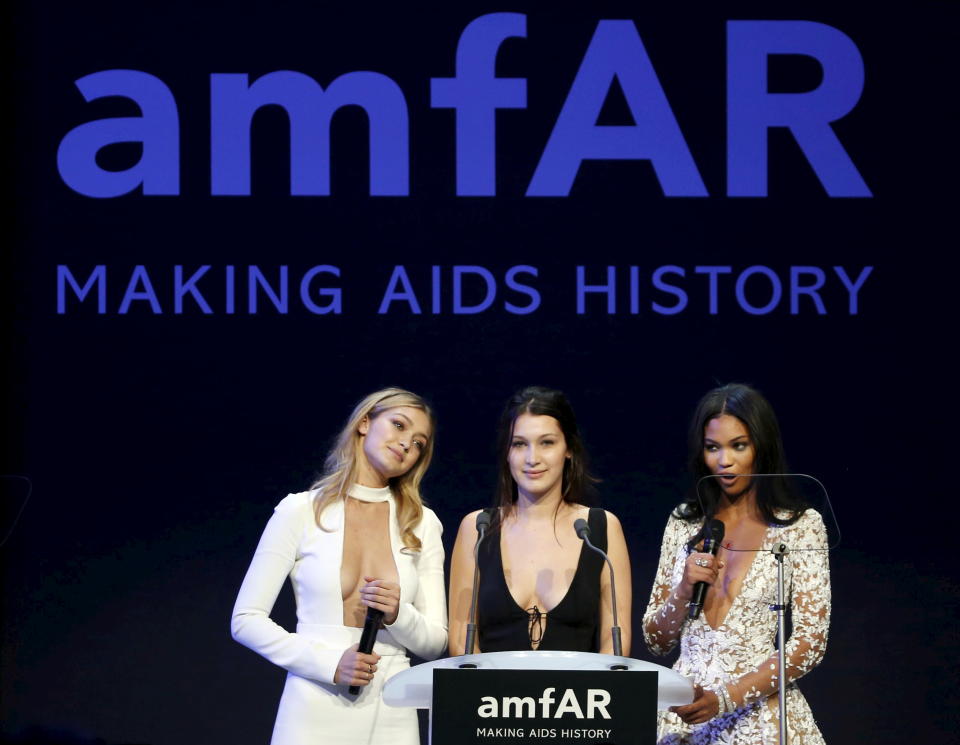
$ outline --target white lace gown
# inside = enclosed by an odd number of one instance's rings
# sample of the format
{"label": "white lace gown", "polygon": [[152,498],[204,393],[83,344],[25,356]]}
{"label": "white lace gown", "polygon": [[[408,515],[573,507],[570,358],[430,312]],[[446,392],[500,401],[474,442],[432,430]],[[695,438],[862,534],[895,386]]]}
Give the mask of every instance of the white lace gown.
{"label": "white lace gown", "polygon": [[[699,725],[686,725],[675,713],[660,712],[658,732],[658,745],[775,745],[778,741],[778,663],[775,645],[777,614],[768,608],[776,602],[777,565],[769,551],[758,551],[744,578],[741,590],[722,622],[715,630],[707,623],[704,613],[691,622],[684,613],[681,628],[671,628],[662,620],[659,632],[647,633],[647,625],[658,615],[681,603],[671,592],[682,579],[689,540],[699,531],[703,521],[687,522],[671,516],[664,534],[658,571],[644,618],[645,641],[654,655],[667,655],[680,639],[681,653],[673,669],[705,688],[737,682],[748,687],[747,701],[734,712]],[[799,550],[788,554],[785,560],[785,588],[792,611],[793,630],[786,644],[788,733],[790,745],[820,745],[824,742],[808,705],[794,681],[819,664],[826,650],[831,598],[827,550]],[[820,514],[809,509],[794,525],[768,527],[764,547],[781,540],[789,547],[827,546],[826,531]]]}

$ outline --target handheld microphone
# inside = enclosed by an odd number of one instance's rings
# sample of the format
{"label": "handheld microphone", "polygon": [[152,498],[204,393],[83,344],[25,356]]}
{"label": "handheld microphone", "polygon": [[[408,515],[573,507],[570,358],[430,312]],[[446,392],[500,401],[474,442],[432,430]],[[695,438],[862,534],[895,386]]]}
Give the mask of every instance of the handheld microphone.
{"label": "handheld microphone", "polygon": [[[591,530],[586,520],[579,518],[574,522],[574,528],[577,535],[591,549],[601,555],[606,562],[610,571],[612,606],[613,623],[612,630],[613,655],[623,657],[622,649],[621,630],[618,623],[618,613],[616,597],[615,576],[614,570],[609,558],[606,553],[591,543],[590,538]],[[627,669],[621,665],[616,665],[612,669]]]}
{"label": "handheld microphone", "polygon": [[487,510],[482,510],[476,517],[476,526],[478,537],[474,549],[474,572],[471,596],[471,604],[469,612],[464,650],[465,655],[473,654],[475,645],[476,627],[475,616],[479,585],[479,572],[478,553],[480,545],[486,536],[486,532],[491,523],[491,513]]}
{"label": "handheld microphone", "polygon": [[[365,621],[358,646],[358,652],[370,655],[373,651],[377,632],[384,616],[384,612],[380,610],[368,607],[366,613]],[[359,695],[361,686],[356,685],[351,685],[348,689],[349,695]]]}
{"label": "handheld microphone", "polygon": [[[717,519],[711,519],[704,528],[703,553],[708,553],[715,557],[717,554],[725,533],[725,527],[723,522]],[[695,584],[688,612],[688,619],[694,619],[698,618],[702,610],[705,597],[709,584],[702,581]]]}

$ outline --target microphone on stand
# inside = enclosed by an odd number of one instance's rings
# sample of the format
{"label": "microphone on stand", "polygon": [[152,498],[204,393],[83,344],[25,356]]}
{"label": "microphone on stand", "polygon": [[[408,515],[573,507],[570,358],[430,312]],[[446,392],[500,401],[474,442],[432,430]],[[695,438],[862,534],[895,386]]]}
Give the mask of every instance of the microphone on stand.
{"label": "microphone on stand", "polygon": [[[622,649],[621,630],[618,623],[618,613],[616,597],[615,578],[614,570],[609,558],[605,552],[593,545],[590,539],[591,530],[586,520],[579,518],[574,522],[574,528],[577,535],[591,549],[601,555],[608,565],[610,572],[612,604],[613,624],[612,629],[613,655],[623,657]],[[627,669],[622,665],[615,665],[611,669]]]}
{"label": "microphone on stand", "polygon": [[[711,519],[704,528],[703,553],[708,553],[716,557],[725,533],[725,527],[723,522],[717,519]],[[698,618],[702,610],[706,593],[709,585],[702,581],[695,584],[691,601],[689,605],[688,618],[693,619]]]}
{"label": "microphone on stand", "polygon": [[[479,572],[478,553],[480,545],[485,538],[487,530],[491,523],[491,513],[487,510],[483,510],[477,515],[476,526],[478,537],[474,549],[474,571],[471,598],[471,604],[468,619],[464,650],[464,655],[472,655],[475,647],[476,627],[475,618],[479,584]],[[461,666],[474,667],[474,665],[466,664]]]}
{"label": "microphone on stand", "polygon": [[[368,607],[366,613],[365,621],[358,646],[358,652],[370,655],[373,651],[377,632],[384,616],[384,612],[380,610]],[[359,695],[361,686],[356,685],[351,685],[348,689],[349,695]]]}

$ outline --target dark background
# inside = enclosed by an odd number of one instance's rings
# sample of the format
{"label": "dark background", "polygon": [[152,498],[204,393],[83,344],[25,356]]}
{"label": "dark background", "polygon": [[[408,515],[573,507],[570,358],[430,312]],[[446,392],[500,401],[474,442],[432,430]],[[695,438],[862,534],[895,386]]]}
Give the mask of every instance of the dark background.
{"label": "dark background", "polygon": [[[445,525],[448,553],[460,516],[491,499],[496,414],[511,391],[533,383],[563,388],[577,409],[601,484],[602,501],[624,524],[633,563],[636,631],[654,573],[664,521],[685,487],[685,426],[697,398],[720,381],[758,385],[778,410],[791,466],[827,484],[844,536],[832,558],[834,601],[829,653],[801,685],[829,743],[955,741],[958,669],[955,489],[946,472],[953,446],[956,237],[956,3],[928,2],[852,13],[827,4],[591,5],[577,9],[459,5],[447,9],[294,3],[176,3],[13,3],[7,11],[14,52],[13,221],[0,286],[7,367],[2,468],[2,493],[4,536],[33,490],[2,549],[2,733],[7,738],[166,744],[266,743],[285,674],[229,639],[228,622],[235,594],[271,507],[288,492],[306,489],[354,402],[373,389],[395,383],[428,396],[440,414],[437,453],[423,491]],[[800,18],[836,26],[855,41],[864,59],[867,80],[861,102],[833,128],[875,196],[868,199],[830,199],[788,132],[771,131],[769,198],[725,197],[725,21]],[[406,96],[410,119],[411,197],[368,197],[365,116],[348,108],[334,118],[331,197],[290,197],[285,116],[266,109],[254,121],[252,197],[211,197],[209,170],[209,73],[265,73],[283,69],[303,72],[324,85],[345,72],[373,69],[394,78]],[[598,19],[633,18],[710,195],[701,199],[666,198],[648,162],[585,162],[568,198],[523,197]],[[56,170],[56,146],[72,127],[100,117],[137,115],[129,101],[85,102],[73,82],[85,74],[113,68],[139,69],[163,79],[178,101],[181,129],[181,195],[90,199],[67,188]],[[498,195],[489,199],[454,196],[454,113],[429,107],[429,78],[452,76],[458,35],[474,17],[502,10],[527,12],[527,39],[509,39],[498,53],[498,76],[528,78],[528,109],[498,112]],[[736,305],[729,277],[716,316],[707,313],[705,277],[687,277],[690,306],[675,317],[652,313],[650,271],[664,265],[770,265],[784,278],[793,265],[876,267],[860,292],[859,314],[849,316],[839,284],[824,293],[829,312],[747,314]],[[285,316],[266,306],[258,315],[171,311],[172,268],[258,264],[270,276],[287,264],[295,281],[306,268],[327,262],[342,269],[344,313],[314,317],[295,303]],[[538,266],[542,306],[533,315],[510,315],[499,297],[492,310],[473,316],[445,313],[429,314],[429,267],[480,264],[498,276],[517,263]],[[643,312],[606,315],[603,298],[590,298],[585,315],[575,314],[574,272],[580,264],[599,282],[607,265],[641,267]],[[100,263],[108,267],[111,312],[100,317],[88,302],[56,314],[56,265],[84,276]],[[407,266],[425,312],[417,317],[399,303],[385,316],[375,312],[394,264]],[[141,301],[125,316],[114,312],[135,264],[148,267],[166,313],[157,316]],[[818,65],[787,57],[771,66],[771,88],[806,90],[819,84]],[[599,123],[631,123],[615,89]],[[102,154],[120,169],[137,161],[136,148]],[[274,615],[292,624],[292,598],[285,590]],[[637,638],[634,656],[649,657]]]}

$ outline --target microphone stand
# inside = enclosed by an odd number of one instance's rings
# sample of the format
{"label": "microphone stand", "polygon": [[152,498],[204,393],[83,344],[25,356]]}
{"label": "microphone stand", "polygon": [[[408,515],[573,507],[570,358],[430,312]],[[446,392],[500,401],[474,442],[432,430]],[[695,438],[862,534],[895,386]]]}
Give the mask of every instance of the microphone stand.
{"label": "microphone stand", "polygon": [[[474,570],[472,587],[471,604],[469,611],[464,651],[464,655],[473,655],[475,646],[476,628],[475,618],[479,587],[479,548],[486,535],[486,530],[489,523],[489,518],[484,521],[482,512],[477,521],[477,527],[479,535],[474,547]],[[459,668],[476,668],[476,663],[460,663]]]}
{"label": "microphone stand", "polygon": [[[601,555],[609,567],[611,579],[611,589],[613,624],[611,631],[614,656],[623,657],[621,631],[618,621],[618,612],[616,596],[615,577],[613,568],[609,558],[605,552],[593,545],[589,538],[589,528],[584,520],[580,519],[575,524],[576,532],[589,548]],[[627,665],[617,664],[611,666],[611,670],[627,670]]]}
{"label": "microphone stand", "polygon": [[789,550],[785,543],[779,542],[770,550],[777,563],[777,604],[769,607],[777,613],[777,632],[779,675],[778,707],[779,711],[779,745],[787,745],[787,726],[786,687],[787,683],[785,645],[786,640],[784,611],[786,610],[784,584],[784,559]]}

